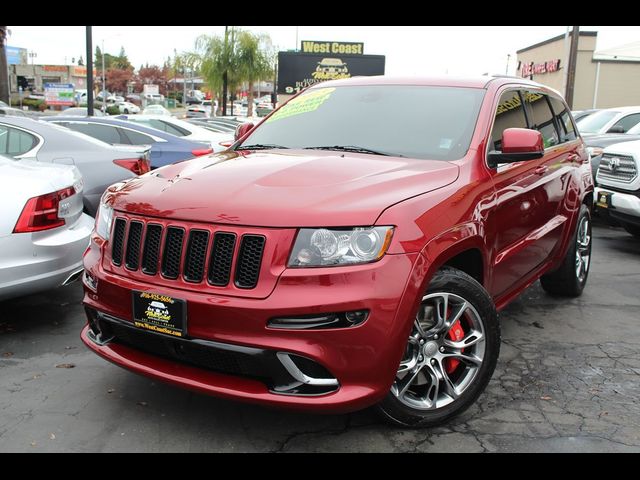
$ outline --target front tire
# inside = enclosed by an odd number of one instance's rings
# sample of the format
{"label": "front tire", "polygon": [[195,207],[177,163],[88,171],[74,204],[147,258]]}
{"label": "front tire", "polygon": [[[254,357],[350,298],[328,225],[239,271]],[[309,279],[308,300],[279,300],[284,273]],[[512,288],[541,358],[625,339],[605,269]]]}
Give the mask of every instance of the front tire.
{"label": "front tire", "polygon": [[577,297],[581,295],[586,284],[591,263],[592,234],[591,223],[591,216],[589,208],[584,203],[581,207],[576,228],[569,248],[561,266],[556,270],[550,273],[544,275],[539,279],[544,290],[553,295],[569,297]]}
{"label": "front tire", "polygon": [[444,423],[461,413],[473,404],[486,387],[496,367],[500,345],[500,329],[494,304],[486,291],[475,279],[461,271],[450,267],[443,267],[434,277],[423,298],[391,391],[377,407],[385,420],[395,425],[414,427],[430,427]]}
{"label": "front tire", "polygon": [[625,230],[632,235],[640,238],[640,226],[635,225],[626,223],[622,225]]}

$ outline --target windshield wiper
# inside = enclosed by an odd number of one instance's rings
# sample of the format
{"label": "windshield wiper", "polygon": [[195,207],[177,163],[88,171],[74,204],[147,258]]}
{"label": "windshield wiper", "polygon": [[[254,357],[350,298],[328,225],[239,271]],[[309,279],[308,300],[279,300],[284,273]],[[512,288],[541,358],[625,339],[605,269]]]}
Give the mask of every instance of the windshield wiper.
{"label": "windshield wiper", "polygon": [[386,152],[375,150],[369,148],[357,146],[349,145],[336,145],[332,146],[325,146],[305,147],[305,149],[316,150],[326,150],[341,151],[357,153],[370,154],[385,156],[395,156],[402,157],[402,155]]}
{"label": "windshield wiper", "polygon": [[279,149],[288,149],[289,147],[273,144],[255,144],[251,145],[242,145],[238,147],[236,147],[236,150],[256,150]]}

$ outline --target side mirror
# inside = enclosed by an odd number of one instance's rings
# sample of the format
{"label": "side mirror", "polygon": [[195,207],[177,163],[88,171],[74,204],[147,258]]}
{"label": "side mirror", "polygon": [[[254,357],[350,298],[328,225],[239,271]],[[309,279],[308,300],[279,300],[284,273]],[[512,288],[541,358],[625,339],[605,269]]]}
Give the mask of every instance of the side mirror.
{"label": "side mirror", "polygon": [[535,130],[519,128],[509,128],[504,130],[501,141],[502,151],[491,151],[488,155],[488,163],[490,168],[495,168],[500,164],[509,163],[513,163],[541,158],[544,154],[544,146],[542,136],[540,132]]}
{"label": "side mirror", "polygon": [[620,125],[616,125],[612,127],[605,133],[608,133],[621,134],[625,133],[624,127]]}
{"label": "side mirror", "polygon": [[242,138],[253,129],[255,125],[252,123],[244,123],[237,126],[235,132],[234,136],[234,140],[237,141]]}

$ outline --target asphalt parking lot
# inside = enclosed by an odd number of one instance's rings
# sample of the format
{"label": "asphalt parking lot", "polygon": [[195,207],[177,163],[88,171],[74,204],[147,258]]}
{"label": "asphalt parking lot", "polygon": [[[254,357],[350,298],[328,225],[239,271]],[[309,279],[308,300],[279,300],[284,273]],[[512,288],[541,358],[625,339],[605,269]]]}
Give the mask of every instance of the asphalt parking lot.
{"label": "asphalt parking lot", "polygon": [[640,451],[640,242],[621,230],[599,225],[594,230],[593,262],[588,286],[582,298],[569,300],[548,297],[537,283],[501,314],[503,341],[498,367],[490,384],[478,403],[449,425],[429,430],[404,430],[386,427],[369,411],[340,416],[318,416],[284,412],[202,396],[157,383],[115,367],[86,350],[78,336],[84,321],[81,286],[77,284],[40,295],[0,303],[0,452],[164,452],[168,451],[207,452],[319,452],[439,452]]}

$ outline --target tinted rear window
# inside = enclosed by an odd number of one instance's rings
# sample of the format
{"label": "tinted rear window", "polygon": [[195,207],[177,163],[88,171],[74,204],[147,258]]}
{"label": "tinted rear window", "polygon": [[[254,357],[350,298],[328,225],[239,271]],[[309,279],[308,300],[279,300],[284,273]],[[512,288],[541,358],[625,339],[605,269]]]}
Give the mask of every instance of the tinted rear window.
{"label": "tinted rear window", "polygon": [[314,88],[295,98],[273,115],[245,140],[244,145],[261,144],[273,144],[289,148],[310,148],[324,146],[356,146],[399,156],[423,159],[452,160],[462,158],[468,150],[485,90],[481,89],[421,86],[375,85]]}

